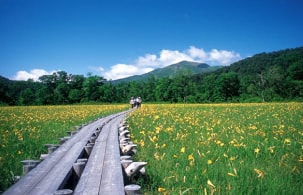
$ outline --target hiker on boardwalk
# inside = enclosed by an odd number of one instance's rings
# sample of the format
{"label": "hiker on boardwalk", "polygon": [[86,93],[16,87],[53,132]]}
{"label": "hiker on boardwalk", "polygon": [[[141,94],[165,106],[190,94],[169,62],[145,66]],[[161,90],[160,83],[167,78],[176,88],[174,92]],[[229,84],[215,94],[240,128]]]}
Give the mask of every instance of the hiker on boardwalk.
{"label": "hiker on boardwalk", "polygon": [[136,106],[137,108],[141,107],[142,100],[141,97],[137,97],[136,100]]}
{"label": "hiker on boardwalk", "polygon": [[131,108],[134,108],[135,106],[135,104],[136,102],[134,97],[131,97],[130,102]]}
{"label": "hiker on boardwalk", "polygon": [[142,100],[141,97],[136,97],[138,98],[131,97],[130,102],[131,108],[137,108],[141,107]]}

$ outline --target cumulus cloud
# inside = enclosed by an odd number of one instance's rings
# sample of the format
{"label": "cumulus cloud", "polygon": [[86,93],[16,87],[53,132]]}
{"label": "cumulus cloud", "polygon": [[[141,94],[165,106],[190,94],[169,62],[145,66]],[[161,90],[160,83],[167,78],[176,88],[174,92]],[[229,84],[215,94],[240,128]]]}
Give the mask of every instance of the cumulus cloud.
{"label": "cumulus cloud", "polygon": [[148,63],[148,66],[153,67],[158,67],[160,64],[160,62],[155,54],[147,54],[144,56],[140,56],[136,61],[137,66],[142,67],[143,67],[147,66]]}
{"label": "cumulus cloud", "polygon": [[228,65],[241,59],[242,59],[239,53],[232,51],[213,49],[210,51],[206,51],[202,48],[198,48],[194,46],[190,46],[187,50],[181,51],[164,49],[159,52],[159,55],[153,54],[146,54],[137,58],[133,64],[119,64],[113,65],[110,69],[103,72],[103,76],[107,79],[114,79],[112,80],[123,78],[134,75],[144,74],[157,68],[162,68],[169,65],[183,61],[190,61],[197,62],[206,63],[210,65]]}
{"label": "cumulus cloud", "polygon": [[105,78],[108,79],[112,79],[114,80],[131,76],[135,75],[142,74],[149,72],[153,70],[153,68],[145,67],[142,68],[142,67],[134,65],[121,64],[117,64],[117,65],[112,66],[110,70],[105,72],[104,75]]}
{"label": "cumulus cloud", "polygon": [[187,51],[188,54],[194,58],[203,59],[207,59],[207,53],[203,50],[205,49],[200,49],[193,46],[190,46],[190,47]]}
{"label": "cumulus cloud", "polygon": [[54,73],[55,72],[57,71],[47,71],[43,69],[33,69],[28,72],[23,70],[17,72],[15,76],[13,76],[12,80],[24,80],[33,79],[34,81],[38,81],[38,78],[41,76],[46,75],[50,75]]}
{"label": "cumulus cloud", "polygon": [[209,53],[209,57],[208,61],[211,62],[216,62],[221,64],[219,65],[228,65],[232,63],[233,62],[240,60],[241,58],[240,54],[236,53],[232,51],[220,50],[222,51],[216,50],[218,49],[214,49]]}
{"label": "cumulus cloud", "polygon": [[194,59],[186,52],[182,52],[175,50],[174,51],[170,50],[162,50],[160,53],[159,61],[161,62],[161,66],[166,66],[171,64],[178,63],[178,62],[186,60],[187,61],[194,61]]}
{"label": "cumulus cloud", "polygon": [[[143,74],[151,71],[157,68],[162,68],[172,64],[177,63],[181,61],[190,61],[195,62],[206,63],[210,65],[228,65],[241,59],[240,54],[233,51],[213,49],[209,51],[206,51],[202,48],[198,48],[194,46],[190,46],[189,48],[183,51],[175,50],[163,49],[157,54],[147,54],[140,56],[132,63],[128,64],[122,63],[116,64],[107,69],[103,67],[99,66],[89,66],[88,68],[94,72],[101,74],[105,78],[109,80],[114,80],[123,78],[135,75]],[[41,69],[34,69],[28,72],[26,71],[18,71],[12,79],[15,80],[25,80],[32,79],[37,81],[40,76],[52,74],[57,71],[48,71]]]}

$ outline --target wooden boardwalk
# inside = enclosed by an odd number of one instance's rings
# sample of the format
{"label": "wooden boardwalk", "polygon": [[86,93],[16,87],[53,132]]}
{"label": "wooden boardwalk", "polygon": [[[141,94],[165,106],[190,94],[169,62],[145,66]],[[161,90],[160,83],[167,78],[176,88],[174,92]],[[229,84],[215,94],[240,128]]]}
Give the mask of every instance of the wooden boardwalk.
{"label": "wooden boardwalk", "polygon": [[[86,126],[82,127],[80,131],[71,137],[26,175],[19,181],[7,190],[3,195],[26,195],[24,194],[39,195],[68,194],[84,194],[82,195],[104,194],[125,195],[122,170],[120,159],[120,153],[118,139],[118,126],[120,122],[130,111],[124,111],[98,120]],[[87,152],[86,148],[93,146],[92,152]]]}

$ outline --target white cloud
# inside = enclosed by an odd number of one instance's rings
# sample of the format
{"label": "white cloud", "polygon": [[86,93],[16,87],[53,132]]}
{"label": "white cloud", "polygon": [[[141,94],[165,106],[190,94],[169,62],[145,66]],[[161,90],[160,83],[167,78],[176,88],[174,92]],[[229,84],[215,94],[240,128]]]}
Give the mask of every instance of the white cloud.
{"label": "white cloud", "polygon": [[103,76],[107,79],[111,79],[113,80],[127,77],[129,76],[143,74],[153,70],[156,68],[161,68],[184,60],[197,62],[206,63],[210,65],[228,65],[241,59],[240,54],[233,51],[221,50],[213,49],[208,52],[202,48],[198,48],[194,46],[190,46],[186,51],[170,50],[164,49],[159,52],[159,55],[153,54],[147,54],[143,56],[139,56],[133,64],[117,64],[112,66],[108,71],[104,70]]}
{"label": "white cloud", "polygon": [[230,51],[222,50],[220,51],[216,49],[214,49],[209,53],[209,57],[208,61],[212,62],[216,62],[220,65],[228,65],[232,63],[241,59],[241,58],[240,54],[233,52],[235,51]]}
{"label": "white cloud", "polygon": [[142,68],[138,66],[132,65],[122,64],[119,64],[112,66],[110,70],[104,73],[104,77],[107,79],[118,79],[127,77],[139,74],[143,74],[149,72],[153,70],[153,68],[144,67]]}
{"label": "white cloud", "polygon": [[28,72],[23,70],[22,71],[18,71],[15,76],[13,76],[12,80],[24,80],[33,79],[34,81],[38,81],[38,78],[41,76],[46,75],[50,75],[54,73],[55,72],[57,71],[47,71],[43,69],[33,69]]}
{"label": "white cloud", "polygon": [[158,60],[156,55],[154,54],[146,54],[143,58],[142,56],[138,57],[138,58],[136,62],[136,64],[140,67],[150,66],[153,67],[158,67],[160,65],[160,61]]}
{"label": "white cloud", "polygon": [[162,67],[164,67],[171,64],[178,63],[178,62],[186,60],[187,61],[195,61],[188,53],[184,52],[180,52],[176,50],[175,51],[169,50],[162,50],[160,54],[159,60]]}
{"label": "white cloud", "polygon": [[[146,54],[143,56],[139,56],[133,63],[129,64],[120,63],[112,66],[108,69],[106,69],[100,66],[89,66],[88,68],[98,74],[100,74],[105,78],[114,80],[131,76],[143,74],[151,71],[157,68],[162,68],[166,66],[186,60],[195,62],[206,63],[210,65],[228,65],[241,59],[240,54],[232,51],[213,49],[210,51],[206,51],[202,48],[198,48],[194,46],[190,46],[189,48],[183,51],[163,49],[158,54]],[[15,80],[25,80],[32,79],[37,81],[40,76],[52,74],[57,71],[48,71],[41,69],[34,69],[28,72],[26,71],[18,71],[12,79]]]}
{"label": "white cloud", "polygon": [[190,46],[190,47],[187,51],[191,57],[192,56],[194,58],[203,59],[207,59],[207,53],[203,50],[205,49],[200,49],[193,46]]}

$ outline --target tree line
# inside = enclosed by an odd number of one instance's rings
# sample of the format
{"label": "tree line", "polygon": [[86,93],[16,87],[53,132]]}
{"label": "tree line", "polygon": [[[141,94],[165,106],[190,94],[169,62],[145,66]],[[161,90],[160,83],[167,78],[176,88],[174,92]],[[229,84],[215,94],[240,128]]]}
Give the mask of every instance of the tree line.
{"label": "tree line", "polygon": [[218,102],[259,102],[282,101],[303,101],[303,47],[299,48],[282,50],[282,51],[267,53],[261,53],[210,73],[192,74],[181,74],[173,78],[166,77],[166,78],[157,79],[153,76],[149,77],[147,80],[117,83],[112,81],[108,81],[100,76],[89,74],[86,76],[69,74],[64,71],[60,71],[56,72],[51,75],[45,75],[40,77],[38,83],[32,80],[24,81],[12,81],[0,76],[0,104],[7,105],[48,105],[65,104],[88,103],[128,103],[130,98],[134,96],[141,96],[144,102],[169,102],[173,103],[182,102],[195,103]]}

